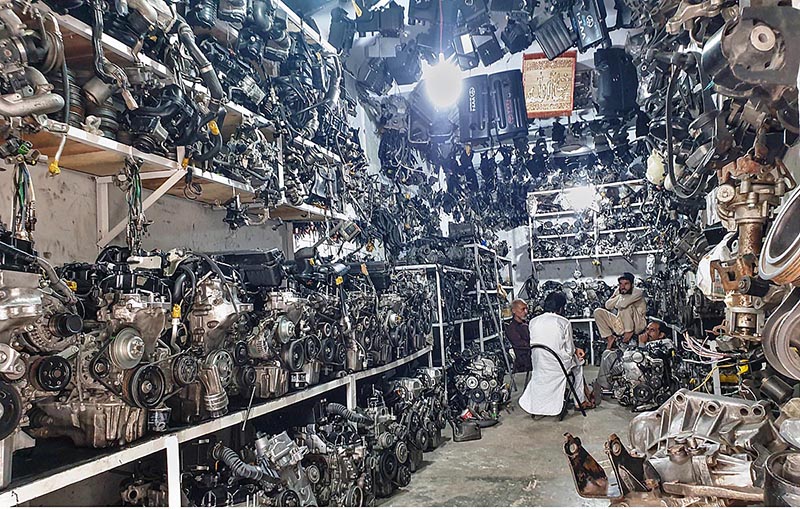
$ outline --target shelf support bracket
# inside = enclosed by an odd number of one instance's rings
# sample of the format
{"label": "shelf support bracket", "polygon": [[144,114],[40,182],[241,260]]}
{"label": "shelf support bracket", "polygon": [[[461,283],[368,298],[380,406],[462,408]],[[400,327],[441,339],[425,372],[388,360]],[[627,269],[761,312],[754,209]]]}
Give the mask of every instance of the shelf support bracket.
{"label": "shelf support bracket", "polygon": [[350,375],[346,384],[346,388],[347,408],[351,410],[355,409],[357,406],[357,399],[356,380],[354,375]]}
{"label": "shelf support bracket", "polygon": [[177,437],[173,435],[166,437],[165,441],[167,462],[167,476],[168,508],[179,508],[182,506],[181,501],[180,464],[179,445]]}
{"label": "shelf support bracket", "polygon": [[[97,178],[98,194],[98,229],[99,239],[97,243],[98,248],[102,249],[108,245],[111,241],[124,231],[127,225],[127,219],[122,220],[109,230],[108,227],[108,194],[107,187],[111,182],[111,178]],[[178,169],[171,173],[171,176],[148,196],[142,201],[142,210],[146,211],[174,186],[178,182],[185,176],[187,169]],[[101,202],[101,196],[100,185],[106,189],[102,192],[105,205]]]}

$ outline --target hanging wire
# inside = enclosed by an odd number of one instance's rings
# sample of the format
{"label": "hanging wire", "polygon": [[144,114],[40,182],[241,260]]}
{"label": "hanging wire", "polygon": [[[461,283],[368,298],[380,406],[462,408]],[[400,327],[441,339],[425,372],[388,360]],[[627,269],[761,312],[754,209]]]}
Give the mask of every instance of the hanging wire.
{"label": "hanging wire", "polygon": [[126,198],[128,209],[128,222],[126,232],[126,238],[127,244],[132,254],[141,252],[142,237],[146,231],[148,224],[147,220],[144,214],[142,200],[142,187],[140,171],[143,160],[137,158],[129,157],[125,161],[123,172],[124,179],[120,179],[120,186],[126,193]]}
{"label": "hanging wire", "polygon": [[31,240],[31,234],[35,227],[36,220],[35,209],[35,193],[27,163],[20,159],[15,165],[14,178],[15,190],[13,204],[13,215],[12,230],[17,238]]}

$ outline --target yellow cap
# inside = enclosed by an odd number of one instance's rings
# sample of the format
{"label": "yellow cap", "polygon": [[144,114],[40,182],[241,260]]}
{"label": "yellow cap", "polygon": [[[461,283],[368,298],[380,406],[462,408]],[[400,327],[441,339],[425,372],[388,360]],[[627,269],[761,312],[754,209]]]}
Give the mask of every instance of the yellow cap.
{"label": "yellow cap", "polygon": [[172,308],[172,318],[173,318],[177,319],[181,317],[181,308],[180,304],[174,304]]}
{"label": "yellow cap", "polygon": [[51,175],[59,175],[61,172],[58,162],[58,160],[54,160],[48,165],[48,170]]}

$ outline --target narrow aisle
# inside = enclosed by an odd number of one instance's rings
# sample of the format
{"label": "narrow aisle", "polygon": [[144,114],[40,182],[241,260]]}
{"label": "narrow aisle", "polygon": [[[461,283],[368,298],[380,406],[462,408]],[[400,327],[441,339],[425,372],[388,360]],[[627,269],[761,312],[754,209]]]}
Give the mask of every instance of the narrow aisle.
{"label": "narrow aisle", "polygon": [[[483,439],[474,442],[454,443],[450,439],[436,451],[425,454],[425,466],[413,476],[411,484],[388,499],[383,500],[381,505],[405,507],[412,506],[608,506],[604,500],[589,500],[578,497],[563,451],[563,433],[568,432],[581,438],[584,446],[604,467],[608,464],[602,448],[610,433],[617,433],[627,441],[628,424],[634,413],[613,401],[605,401],[598,409],[587,411],[586,419],[578,413],[572,413],[561,423],[552,416],[535,421],[518,407],[511,413],[504,413],[499,425],[483,430]],[[515,395],[515,403],[521,393],[521,389]],[[587,376],[590,380],[595,377],[593,372]],[[452,436],[448,425],[447,436]]]}

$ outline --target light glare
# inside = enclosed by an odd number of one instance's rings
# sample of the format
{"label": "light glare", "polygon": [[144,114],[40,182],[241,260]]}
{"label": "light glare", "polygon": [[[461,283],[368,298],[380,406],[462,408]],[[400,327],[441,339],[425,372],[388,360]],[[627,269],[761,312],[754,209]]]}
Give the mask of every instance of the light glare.
{"label": "light glare", "polygon": [[455,104],[461,93],[463,85],[462,81],[461,70],[455,63],[447,61],[444,57],[440,52],[439,61],[432,66],[423,61],[423,77],[425,90],[433,106],[439,109],[450,107]]}

